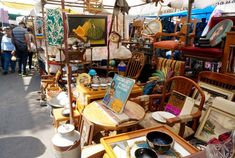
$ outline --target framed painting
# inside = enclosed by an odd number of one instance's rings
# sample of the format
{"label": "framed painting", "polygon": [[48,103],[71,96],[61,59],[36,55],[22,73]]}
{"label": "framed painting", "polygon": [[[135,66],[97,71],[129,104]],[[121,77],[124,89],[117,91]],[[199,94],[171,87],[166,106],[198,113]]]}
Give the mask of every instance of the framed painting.
{"label": "framed painting", "polygon": [[88,145],[92,144],[92,141],[94,129],[94,124],[89,121],[83,116],[82,117],[82,118],[80,126],[81,141],[81,145],[82,147]]}
{"label": "framed painting", "polygon": [[90,42],[90,44],[92,47],[97,46],[106,46],[107,44],[107,16],[90,15],[72,14],[68,14],[68,20],[69,36],[71,37],[78,36],[84,40],[85,41]]}
{"label": "framed painting", "polygon": [[[226,132],[233,130],[235,127],[235,115],[226,111],[230,109],[228,109],[223,111],[223,110],[216,108],[212,106],[208,108],[204,117],[201,123],[200,124],[198,129],[195,135],[196,138],[205,142],[207,142],[211,139],[214,138],[218,138],[218,136]],[[222,106],[221,108],[223,108]]]}
{"label": "framed painting", "polygon": [[[212,85],[202,82],[197,83],[199,84],[203,91],[205,95],[205,103],[203,107],[205,109],[206,109],[210,106],[211,106],[213,101],[215,98],[216,97],[221,97],[228,100],[232,100],[234,96],[234,92],[230,91],[227,90],[219,87],[217,87],[213,85]],[[198,105],[199,105],[201,97],[200,96],[198,91],[195,91],[193,95],[193,97],[195,100],[195,104]]]}

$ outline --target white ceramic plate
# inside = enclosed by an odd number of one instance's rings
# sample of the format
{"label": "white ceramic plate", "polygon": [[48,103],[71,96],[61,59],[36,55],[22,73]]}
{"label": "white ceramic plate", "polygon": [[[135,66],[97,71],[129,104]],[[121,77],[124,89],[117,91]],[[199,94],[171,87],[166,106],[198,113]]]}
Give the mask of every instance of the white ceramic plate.
{"label": "white ceramic plate", "polygon": [[155,111],[157,112],[153,112],[152,115],[153,119],[157,121],[162,123],[166,123],[166,119],[172,118],[176,116],[175,115],[171,113],[163,111]]}

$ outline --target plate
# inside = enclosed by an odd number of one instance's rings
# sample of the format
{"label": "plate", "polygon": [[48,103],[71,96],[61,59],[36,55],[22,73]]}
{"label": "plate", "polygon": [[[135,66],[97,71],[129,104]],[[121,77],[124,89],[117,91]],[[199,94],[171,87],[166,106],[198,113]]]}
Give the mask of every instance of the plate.
{"label": "plate", "polygon": [[153,112],[152,115],[153,119],[157,121],[162,123],[166,123],[166,119],[172,118],[176,116],[175,115],[171,113],[163,111],[155,111],[157,112]]}

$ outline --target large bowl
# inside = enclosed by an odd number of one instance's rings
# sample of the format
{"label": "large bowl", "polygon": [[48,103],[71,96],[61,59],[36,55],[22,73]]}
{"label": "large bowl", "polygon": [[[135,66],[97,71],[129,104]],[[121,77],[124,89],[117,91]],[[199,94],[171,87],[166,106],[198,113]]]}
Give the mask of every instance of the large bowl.
{"label": "large bowl", "polygon": [[152,149],[146,148],[138,148],[135,152],[135,157],[138,158],[157,158],[158,157],[156,153]]}
{"label": "large bowl", "polygon": [[162,154],[168,151],[172,146],[173,142],[173,138],[169,135],[165,133],[157,131],[154,131],[147,133],[146,137],[148,145],[157,152],[157,153]]}

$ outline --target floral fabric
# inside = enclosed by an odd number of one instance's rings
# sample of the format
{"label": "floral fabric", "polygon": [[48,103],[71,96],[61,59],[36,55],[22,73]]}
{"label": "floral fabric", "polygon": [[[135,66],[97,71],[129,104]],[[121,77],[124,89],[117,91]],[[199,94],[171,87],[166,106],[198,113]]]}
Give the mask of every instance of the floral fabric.
{"label": "floral fabric", "polygon": [[62,42],[64,35],[63,21],[62,18],[61,13],[59,9],[47,9],[47,18],[46,22],[47,28],[47,32],[48,44],[53,46],[57,46],[62,44]]}

